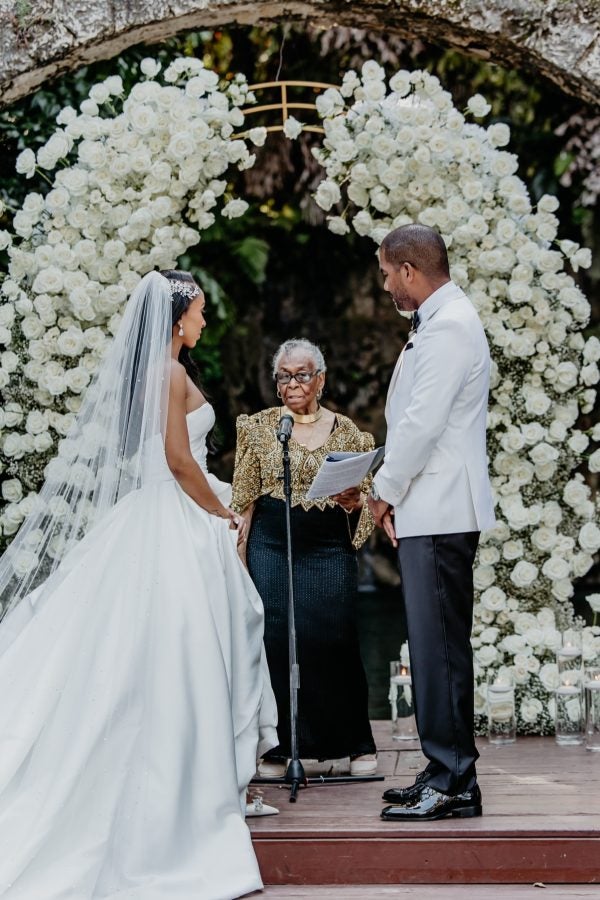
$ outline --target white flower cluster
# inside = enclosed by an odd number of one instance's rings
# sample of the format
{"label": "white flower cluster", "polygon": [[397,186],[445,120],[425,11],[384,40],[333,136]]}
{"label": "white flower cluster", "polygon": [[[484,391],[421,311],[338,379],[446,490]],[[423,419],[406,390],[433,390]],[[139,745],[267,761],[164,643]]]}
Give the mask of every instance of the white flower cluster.
{"label": "white flower cluster", "polygon": [[253,99],[243,76],[238,76],[223,90],[216,75],[195,58],[178,58],[156,80],[162,65],[152,58],[141,62],[143,77],[126,96],[120,77],[113,76],[93,86],[78,110],[65,107],[57,117],[58,129],[37,153],[25,149],[17,159],[17,171],[30,178],[39,169],[52,184],[46,194],[31,192],[13,219],[13,233],[0,233],[0,247],[9,249],[9,271],[2,284],[0,314],[0,388],[7,401],[0,410],[0,469],[4,507],[0,519],[3,544],[15,533],[33,503],[50,457],[68,430],[85,389],[119,323],[124,301],[144,273],[155,268],[172,268],[185,250],[200,240],[199,233],[214,223],[216,210],[231,218],[245,213],[246,201],[227,197],[227,174],[231,167],[249,168],[255,160],[244,140],[235,139],[234,130],[245,122],[241,108]]}
{"label": "white flower cluster", "polygon": [[[329,88],[316,102],[326,131],[323,146],[313,152],[327,173],[316,192],[316,203],[329,214],[329,229],[343,235],[351,228],[379,243],[392,228],[416,221],[440,230],[449,249],[452,279],[467,291],[486,328],[493,360],[488,436],[491,477],[497,503],[497,528],[483,536],[474,578],[477,595],[474,632],[478,713],[483,713],[483,686],[490,669],[511,664],[527,702],[518,713],[521,730],[539,731],[550,728],[549,675],[557,633],[555,621],[563,628],[572,620],[573,580],[587,573],[600,546],[600,529],[595,523],[597,507],[581,474],[573,474],[600,435],[576,429],[579,413],[592,411],[599,377],[600,343],[594,336],[586,341],[580,332],[589,319],[590,305],[565,269],[567,260],[572,270],[591,265],[590,252],[569,241],[557,241],[557,199],[544,195],[534,209],[525,184],[517,176],[517,158],[505,149],[511,134],[504,123],[485,128],[465,120],[436,78],[422,71],[399,71],[386,83],[383,68],[371,60],[358,72],[347,72],[339,90]],[[588,660],[600,655],[600,628],[585,631]],[[489,106],[479,94],[468,102],[467,111],[478,118],[489,113]],[[590,471],[600,471],[600,449],[589,456]]]}
{"label": "white flower cluster", "polygon": [[[525,184],[516,176],[517,158],[502,149],[510,138],[508,127],[498,123],[486,128],[467,122],[437,80],[426,73],[399,71],[386,85],[383,69],[373,61],[345,75],[339,90],[327,89],[316,102],[326,131],[323,147],[315,152],[327,174],[315,194],[333,232],[344,234],[352,228],[379,243],[391,228],[414,220],[440,229],[450,249],[453,279],[468,290],[489,335],[493,361],[489,438],[491,473],[497,500],[498,526],[483,539],[474,578],[477,592],[474,633],[477,680],[476,708],[481,712],[482,685],[490,669],[511,665],[521,684],[520,727],[525,730],[546,730],[549,724],[552,656],[557,630],[570,622],[573,579],[585,574],[600,546],[600,530],[594,522],[596,508],[581,474],[572,474],[588,451],[590,470],[600,471],[599,428],[588,435],[575,428],[580,410],[591,410],[599,377],[600,341],[581,337],[590,306],[563,266],[568,259],[572,269],[589,265],[589,252],[568,241],[557,244],[556,199],[544,196],[534,211]],[[255,158],[234,131],[244,123],[241,107],[253,99],[242,75],[221,89],[217,75],[196,59],[178,58],[163,73],[156,59],[141,62],[142,79],[127,96],[117,75],[94,86],[78,111],[66,107],[57,118],[58,129],[37,154],[25,149],[16,166],[26,178],[43,169],[53,185],[45,194],[30,192],[13,222],[13,231],[0,231],[0,249],[8,249],[10,262],[0,305],[0,389],[7,400],[0,410],[0,471],[4,504],[0,526],[5,544],[36,501],[36,491],[61,438],[63,456],[69,452],[64,439],[109,338],[117,328],[125,298],[148,269],[174,267],[178,258],[214,220],[217,209],[230,218],[244,214],[247,203],[227,196],[227,171],[251,167]],[[600,628],[585,629],[587,658],[600,653]],[[487,101],[477,95],[468,102],[468,112],[479,118],[488,112]],[[264,144],[267,130],[253,127],[247,137],[257,146]],[[303,125],[289,117],[285,135],[296,139]]]}

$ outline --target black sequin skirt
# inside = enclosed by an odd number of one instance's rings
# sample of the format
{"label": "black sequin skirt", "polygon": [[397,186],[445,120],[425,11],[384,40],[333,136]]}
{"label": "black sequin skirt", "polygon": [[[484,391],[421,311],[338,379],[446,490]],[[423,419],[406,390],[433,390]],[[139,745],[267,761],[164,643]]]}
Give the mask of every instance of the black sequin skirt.
{"label": "black sequin skirt", "polygon": [[[357,564],[356,552],[351,542],[348,515],[339,507],[306,510],[299,506],[292,508],[295,611],[300,676],[298,737],[299,755],[304,758],[331,759],[376,752],[368,716],[368,688],[360,653],[356,624]],[[258,500],[254,512],[247,550],[248,568],[265,606],[265,647],[278,708],[280,745],[265,755],[270,759],[290,756],[289,672],[287,607],[288,601],[287,558],[284,501],[265,496]]]}

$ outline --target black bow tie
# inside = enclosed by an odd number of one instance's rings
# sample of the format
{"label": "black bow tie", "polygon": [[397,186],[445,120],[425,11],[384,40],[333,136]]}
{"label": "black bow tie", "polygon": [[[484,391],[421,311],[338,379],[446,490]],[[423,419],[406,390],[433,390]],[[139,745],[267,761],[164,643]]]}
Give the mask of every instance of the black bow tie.
{"label": "black bow tie", "polygon": [[418,310],[413,313],[411,321],[411,330],[415,332],[417,331],[420,323],[420,320]]}

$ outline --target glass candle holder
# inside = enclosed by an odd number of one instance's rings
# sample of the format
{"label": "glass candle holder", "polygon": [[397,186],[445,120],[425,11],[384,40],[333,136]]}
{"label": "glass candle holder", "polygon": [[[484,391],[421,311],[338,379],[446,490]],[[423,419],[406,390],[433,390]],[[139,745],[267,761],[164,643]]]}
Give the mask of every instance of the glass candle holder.
{"label": "glass candle holder", "polygon": [[585,705],[586,729],[585,727],[586,743],[586,749],[592,751],[600,751],[600,667],[585,668],[584,679]]}
{"label": "glass candle holder", "polygon": [[[556,655],[559,688],[564,687],[575,687],[582,688],[583,675],[582,660],[582,639],[581,630],[571,629],[563,633],[561,645],[558,649]],[[568,696],[573,692],[566,691],[564,696]]]}
{"label": "glass candle holder", "polygon": [[516,742],[516,722],[514,681],[508,673],[501,673],[492,677],[487,684],[488,739],[490,743],[498,745],[510,744]]}
{"label": "glass candle holder", "polygon": [[392,736],[393,740],[406,741],[418,739],[414,709],[412,687],[412,681],[410,673],[410,667],[399,660],[390,661],[390,682],[389,699],[391,707],[391,714]]}
{"label": "glass candle holder", "polygon": [[582,684],[580,674],[576,673],[578,677],[571,682],[565,677],[560,684],[555,693],[555,735],[556,743],[560,745],[575,745],[582,744],[584,739],[584,710]]}

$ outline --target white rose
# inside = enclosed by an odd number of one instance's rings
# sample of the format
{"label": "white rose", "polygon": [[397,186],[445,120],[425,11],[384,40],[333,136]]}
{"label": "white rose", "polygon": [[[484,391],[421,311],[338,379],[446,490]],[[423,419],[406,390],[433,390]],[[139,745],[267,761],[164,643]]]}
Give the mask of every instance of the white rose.
{"label": "white rose", "polygon": [[510,575],[510,579],[517,587],[526,588],[532,585],[538,575],[538,567],[533,564],[528,562],[525,560],[520,560],[513,569]]}
{"label": "white rose", "polygon": [[580,374],[580,381],[587,386],[594,386],[600,379],[600,371],[596,363],[592,363],[582,367]]}
{"label": "white rose", "polygon": [[328,217],[328,227],[330,231],[335,234],[342,235],[349,233],[350,229],[347,223],[343,217],[339,216],[335,216],[333,217]]}
{"label": "white rose", "polygon": [[496,547],[490,546],[485,546],[480,549],[479,558],[480,563],[485,566],[493,566],[499,561],[500,557],[499,551]]}
{"label": "white rose", "polygon": [[561,362],[556,368],[553,373],[552,379],[554,387],[559,393],[564,393],[572,389],[577,384],[578,376],[578,370],[574,363],[570,362]]}
{"label": "white rose", "polygon": [[257,127],[249,130],[249,137],[253,144],[256,146],[262,147],[265,143],[267,135],[267,131],[265,127]]}
{"label": "white rose", "polygon": [[18,174],[25,175],[26,179],[33,176],[35,172],[36,160],[34,152],[31,149],[27,148],[20,153],[16,160],[15,168]]}
{"label": "white rose", "polygon": [[509,143],[510,137],[510,131],[509,126],[503,123],[496,123],[489,126],[486,130],[488,138],[493,147],[497,147],[504,146]]}
{"label": "white rose", "polygon": [[586,553],[576,553],[571,556],[570,562],[574,578],[579,578],[586,574],[591,568],[594,562],[594,560],[592,556]]}
{"label": "white rose", "polygon": [[405,70],[400,70],[393,75],[389,82],[389,86],[392,91],[403,97],[407,95],[411,89],[410,73]]}
{"label": "white rose", "polygon": [[557,449],[544,442],[542,442],[534,447],[529,451],[529,455],[534,463],[542,465],[554,461],[558,459],[559,453]]}
{"label": "white rose", "polygon": [[520,708],[520,715],[524,722],[529,723],[536,723],[543,711],[543,705],[539,699],[532,697],[526,697],[522,702]]}
{"label": "white rose", "polygon": [[28,414],[25,427],[27,432],[33,435],[38,434],[46,430],[47,426],[47,415],[39,411],[33,410]]}
{"label": "white rose", "polygon": [[544,563],[542,567],[542,573],[548,578],[554,581],[567,578],[570,572],[570,566],[566,560],[559,556],[550,556]]}
{"label": "white rose", "polygon": [[383,81],[385,77],[385,71],[378,63],[373,60],[368,60],[362,65],[361,72],[363,82],[372,80]]}
{"label": "white rose", "polygon": [[600,613],[600,593],[586,595],[586,599],[591,609],[595,613]]}
{"label": "white rose", "polygon": [[486,668],[493,664],[498,659],[498,652],[497,648],[489,644],[485,644],[485,645],[476,650],[474,654],[476,660],[482,667]]}
{"label": "white rose", "polygon": [[149,78],[155,78],[161,70],[161,63],[154,59],[146,56],[141,62],[140,67],[141,72]]}
{"label": "white rose", "polygon": [[551,591],[552,595],[562,603],[572,597],[574,592],[570,579],[560,579],[552,582]]}
{"label": "white rose", "polygon": [[21,482],[17,479],[8,479],[2,482],[2,497],[9,503],[19,503],[23,497],[23,492]]}
{"label": "white rose", "polygon": [[51,448],[53,444],[53,440],[49,432],[47,431],[40,434],[34,436],[34,448],[36,452],[41,453],[46,451]]}
{"label": "white rose", "polygon": [[485,98],[480,94],[476,94],[469,98],[467,104],[467,108],[472,115],[477,118],[482,118],[490,112],[491,106]]}
{"label": "white rose", "polygon": [[60,354],[70,357],[76,357],[80,355],[84,347],[84,336],[82,330],[76,327],[71,327],[60,334],[57,341],[57,349]]}
{"label": "white rose", "polygon": [[515,540],[509,540],[503,544],[502,554],[505,559],[510,561],[521,558],[524,552],[523,541],[519,539]]}
{"label": "white rose", "polygon": [[600,472],[600,448],[591,454],[588,460],[588,468],[591,473],[596,473]]}
{"label": "white rose", "polygon": [[221,211],[223,216],[230,219],[237,218],[241,216],[245,213],[249,206],[246,201],[239,199],[234,199],[226,203]]}
{"label": "white rose", "polygon": [[[315,196],[315,200],[320,207],[326,211],[329,211],[333,205],[341,200],[341,195],[339,187],[335,182],[328,180],[323,180],[319,185]],[[355,217],[355,223],[357,217]]]}
{"label": "white rose", "polygon": [[77,366],[76,367],[66,370],[64,377],[65,382],[68,388],[74,393],[79,394],[86,388],[90,380],[90,374],[83,366]]}
{"label": "white rose", "polygon": [[583,525],[579,532],[579,543],[584,551],[593,554],[597,552],[600,548],[600,529],[594,522],[588,522]]}
{"label": "white rose", "polygon": [[588,486],[583,483],[583,481],[576,479],[571,479],[566,485],[563,491],[563,499],[565,503],[573,508],[581,505],[588,499],[590,492]]}
{"label": "white rose", "polygon": [[596,362],[600,361],[600,341],[596,336],[591,336],[586,340],[583,352],[583,357],[586,362]]}
{"label": "white rose", "polygon": [[490,587],[495,582],[495,572],[492,566],[477,565],[473,571],[474,585],[477,590],[484,590]]}
{"label": "white rose", "polygon": [[481,595],[481,603],[484,608],[492,612],[497,612],[505,608],[506,602],[506,593],[500,588],[495,586],[487,589]]}
{"label": "white rose", "polygon": [[28,574],[35,569],[39,562],[37,555],[33,551],[27,550],[21,550],[14,558],[10,557],[10,562],[13,570],[19,578]]}
{"label": "white rose", "polygon": [[299,121],[293,116],[288,116],[284,124],[283,129],[284,133],[288,139],[293,140],[297,138],[303,130],[304,124]]}
{"label": "white rose", "polygon": [[537,416],[542,416],[547,412],[551,405],[551,400],[543,391],[530,391],[525,398],[525,408],[530,415]]}

